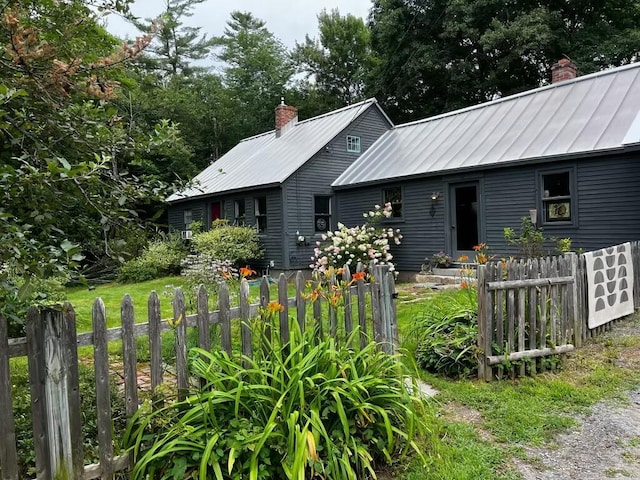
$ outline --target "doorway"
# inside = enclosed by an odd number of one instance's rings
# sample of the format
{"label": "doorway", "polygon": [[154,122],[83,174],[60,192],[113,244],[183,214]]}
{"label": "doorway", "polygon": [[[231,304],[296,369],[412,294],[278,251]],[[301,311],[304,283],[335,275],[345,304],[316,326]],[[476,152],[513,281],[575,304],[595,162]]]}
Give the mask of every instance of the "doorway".
{"label": "doorway", "polygon": [[480,221],[479,194],[478,182],[473,183],[455,184],[450,186],[450,192],[451,204],[450,208],[451,230],[451,248],[454,260],[463,255],[473,258],[474,252],[473,247],[479,244]]}
{"label": "doorway", "polygon": [[222,213],[221,202],[213,202],[211,205],[211,223],[212,225],[215,220],[222,218]]}

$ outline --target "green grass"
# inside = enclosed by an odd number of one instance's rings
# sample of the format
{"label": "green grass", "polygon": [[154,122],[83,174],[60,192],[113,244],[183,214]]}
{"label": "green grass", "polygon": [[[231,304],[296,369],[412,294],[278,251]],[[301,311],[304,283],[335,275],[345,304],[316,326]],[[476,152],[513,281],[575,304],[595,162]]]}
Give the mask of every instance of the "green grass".
{"label": "green grass", "polygon": [[[98,286],[93,290],[89,290],[85,287],[75,287],[67,290],[67,299],[73,306],[76,313],[76,321],[79,332],[89,331],[92,327],[91,312],[94,301],[99,297],[104,301],[108,327],[114,327],[120,325],[120,306],[125,294],[131,295],[134,305],[137,323],[146,321],[147,313],[147,303],[150,293],[155,290],[160,297],[161,311],[163,319],[172,316],[171,298],[174,291],[167,286],[182,287],[184,283],[183,277],[166,277],[159,279],[132,284],[122,284],[114,283]],[[164,291],[172,294],[170,296],[163,295]]]}
{"label": "green grass", "polygon": [[[598,339],[575,352],[566,359],[556,373],[541,374],[536,377],[489,383],[472,379],[456,381],[421,372],[422,378],[441,392],[433,402],[430,422],[433,434],[424,441],[424,448],[428,452],[431,463],[425,467],[415,461],[396,469],[394,477],[408,480],[425,478],[444,479],[480,479],[503,480],[521,478],[519,473],[508,468],[508,459],[518,454],[518,445],[545,445],[554,435],[575,425],[574,415],[588,410],[594,403],[607,398],[622,398],[625,391],[640,385],[640,358],[636,352],[640,347],[640,336],[620,336],[605,339]],[[409,332],[412,322],[420,315],[424,302],[404,303],[401,294],[398,306],[399,332]],[[473,422],[461,421],[450,414],[457,406],[476,412],[478,418]],[[400,338],[409,355],[415,347],[415,341],[406,335]]]}

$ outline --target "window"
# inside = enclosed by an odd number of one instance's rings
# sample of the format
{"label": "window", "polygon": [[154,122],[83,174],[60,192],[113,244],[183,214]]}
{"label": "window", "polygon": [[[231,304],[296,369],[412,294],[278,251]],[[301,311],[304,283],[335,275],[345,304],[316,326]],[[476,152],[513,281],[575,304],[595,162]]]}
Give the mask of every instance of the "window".
{"label": "window", "polygon": [[193,214],[191,209],[188,209],[183,211],[184,228],[184,230],[191,230],[191,225],[193,221]]}
{"label": "window", "polygon": [[347,147],[347,152],[361,153],[361,140],[359,136],[353,136],[349,135],[346,137]]}
{"label": "window", "polygon": [[561,172],[554,172],[541,174],[542,194],[543,223],[572,222],[572,184],[571,171],[563,171]]}
{"label": "window", "polygon": [[266,232],[267,228],[267,206],[266,197],[256,197],[255,200],[255,208],[256,226],[258,232]]}
{"label": "window", "polygon": [[244,199],[240,199],[235,201],[234,206],[234,220],[235,224],[240,226],[245,225],[245,203]]}
{"label": "window", "polygon": [[314,196],[314,227],[316,232],[327,232],[331,227],[331,196]]}
{"label": "window", "polygon": [[384,204],[390,203],[392,208],[392,214],[391,218],[402,218],[402,191],[400,187],[393,187],[395,188],[384,189]]}

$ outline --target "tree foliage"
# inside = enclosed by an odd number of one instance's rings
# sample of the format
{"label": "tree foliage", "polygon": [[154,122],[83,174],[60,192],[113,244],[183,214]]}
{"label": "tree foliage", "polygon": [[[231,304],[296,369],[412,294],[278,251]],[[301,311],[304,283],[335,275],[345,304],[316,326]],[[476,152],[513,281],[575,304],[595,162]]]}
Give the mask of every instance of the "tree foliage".
{"label": "tree foliage", "polygon": [[337,8],[328,13],[325,9],[318,15],[319,39],[312,39],[307,35],[303,44],[296,44],[293,54],[293,58],[298,67],[299,71],[313,78],[319,90],[341,105],[350,104],[364,99],[366,81],[374,66],[375,62],[371,49],[369,29],[362,19],[349,14],[345,16],[341,16]]}
{"label": "tree foliage", "polygon": [[433,0],[423,1],[391,0],[375,0],[370,20],[373,49],[381,59],[372,86],[391,115],[401,121],[416,119],[537,87],[547,82],[551,65],[566,54],[577,63],[582,74],[635,61],[640,53],[640,4],[621,0],[582,0],[567,2],[554,0],[505,2],[496,0]]}
{"label": "tree foliage", "polygon": [[127,238],[140,238],[140,212],[151,202],[165,194],[165,187],[143,168],[145,156],[160,151],[175,140],[166,135],[174,128],[169,123],[152,132],[137,132],[112,105],[119,89],[117,79],[122,73],[121,68],[147,45],[149,38],[140,38],[130,45],[121,45],[98,24],[94,12],[81,0],[61,2],[53,0],[23,1],[16,0],[8,3],[0,18],[0,40],[3,46],[0,56],[0,239],[0,301],[4,315],[17,315],[22,301],[46,298],[46,292],[35,290],[36,280],[66,274],[66,268],[81,261],[85,257],[121,256]]}
{"label": "tree foliage", "polygon": [[265,22],[247,12],[233,11],[222,36],[215,39],[219,50],[216,54],[218,59],[225,63],[223,81],[228,88],[231,97],[236,103],[235,114],[236,129],[243,137],[265,131],[273,128],[273,110],[280,102],[280,97],[285,93],[285,87],[293,75],[293,69],[286,47],[265,27]]}
{"label": "tree foliage", "polygon": [[193,62],[207,58],[213,45],[213,40],[207,38],[206,34],[201,34],[201,27],[192,27],[184,25],[184,20],[192,16],[194,8],[206,0],[164,0],[164,13],[157,19],[147,19],[143,21],[130,17],[137,28],[144,33],[154,35],[154,40],[145,54],[141,56],[141,62],[147,70],[153,70],[162,77],[173,76],[180,74],[188,76],[205,68],[193,66]]}

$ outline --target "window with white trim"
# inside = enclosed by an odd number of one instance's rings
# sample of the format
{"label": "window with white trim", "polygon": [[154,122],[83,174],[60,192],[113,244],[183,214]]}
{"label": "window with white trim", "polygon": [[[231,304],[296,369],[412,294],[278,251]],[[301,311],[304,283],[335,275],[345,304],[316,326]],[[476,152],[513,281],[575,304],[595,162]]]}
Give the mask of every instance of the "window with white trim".
{"label": "window with white trim", "polygon": [[234,201],[234,223],[239,226],[245,225],[246,212],[245,205],[245,199],[239,199]]}
{"label": "window with white trim", "polygon": [[361,151],[361,140],[360,136],[357,136],[347,135],[346,140],[347,148],[347,152],[358,153],[362,152]]}
{"label": "window with white trim", "polygon": [[556,171],[541,174],[542,206],[542,217],[543,223],[552,224],[562,222],[573,222],[572,211],[574,207],[573,203],[573,186],[571,170],[564,171]]}
{"label": "window with white trim", "polygon": [[266,197],[258,197],[254,199],[255,205],[255,209],[256,227],[258,232],[266,232],[267,228],[267,204]]}
{"label": "window with white trim", "polygon": [[191,209],[187,209],[183,211],[184,230],[191,230],[191,225],[193,221],[193,213]]}
{"label": "window with white trim", "polygon": [[314,226],[315,232],[326,232],[330,230],[331,226],[331,196],[314,196]]}

